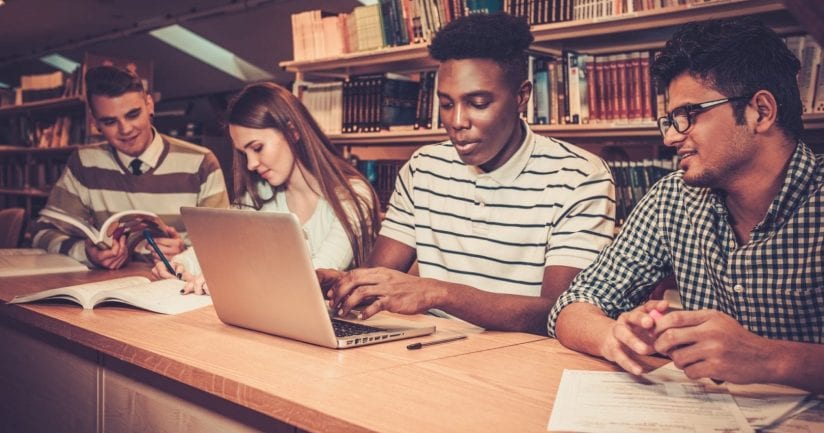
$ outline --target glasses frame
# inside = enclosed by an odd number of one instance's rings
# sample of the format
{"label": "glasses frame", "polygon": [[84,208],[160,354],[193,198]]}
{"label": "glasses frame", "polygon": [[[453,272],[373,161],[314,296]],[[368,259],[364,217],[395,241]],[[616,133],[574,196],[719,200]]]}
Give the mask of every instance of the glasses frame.
{"label": "glasses frame", "polygon": [[[676,108],[666,115],[657,119],[657,126],[662,137],[666,137],[666,134],[672,126],[678,133],[683,134],[693,125],[697,116],[702,113],[714,107],[730,102],[735,102],[743,100],[748,100],[752,98],[753,94],[747,95],[724,98],[705,102],[697,104],[689,104]],[[681,116],[686,117],[686,126],[682,127],[674,119]]]}

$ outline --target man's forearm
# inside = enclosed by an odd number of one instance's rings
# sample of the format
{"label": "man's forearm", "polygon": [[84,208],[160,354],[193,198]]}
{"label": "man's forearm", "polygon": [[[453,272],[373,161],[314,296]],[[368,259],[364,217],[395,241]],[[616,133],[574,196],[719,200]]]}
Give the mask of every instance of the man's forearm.
{"label": "man's forearm", "polygon": [[583,302],[576,302],[563,308],[558,317],[555,329],[557,339],[565,346],[573,350],[597,356],[604,357],[602,350],[604,342],[610,335],[614,321],[608,317],[595,305]]}
{"label": "man's forearm", "polygon": [[[779,340],[769,340],[770,344],[764,349],[769,355],[766,368],[773,373],[768,381],[805,389],[815,393],[824,393],[824,374],[822,374],[822,360],[824,360],[824,344],[807,343]],[[757,366],[761,368],[766,366]]]}
{"label": "man's forearm", "polygon": [[435,301],[435,307],[443,310],[461,319],[490,330],[526,332],[542,335],[546,335],[546,321],[549,310],[552,304],[552,300],[547,298],[494,293],[484,291],[465,285],[438,281],[434,283],[443,286],[432,291],[439,294]]}

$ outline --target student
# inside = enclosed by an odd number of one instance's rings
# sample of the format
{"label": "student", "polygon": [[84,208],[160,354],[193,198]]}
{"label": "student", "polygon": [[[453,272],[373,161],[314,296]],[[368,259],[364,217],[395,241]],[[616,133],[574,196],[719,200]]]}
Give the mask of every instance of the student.
{"label": "student", "polygon": [[[449,140],[440,144],[423,146],[401,170],[378,240],[365,268],[349,272],[319,271],[319,276],[335,308],[343,315],[362,301],[374,301],[360,312],[364,319],[382,310],[406,314],[422,313],[433,308],[486,328],[545,333],[546,316],[551,305],[580,269],[586,267],[612,238],[614,226],[614,187],[608,169],[601,159],[573,145],[533,133],[519,117],[528,103],[532,85],[527,79],[527,49],[533,38],[524,19],[500,13],[470,15],[451,22],[434,37],[429,53],[439,62],[437,91],[441,115]],[[417,258],[421,278],[405,273]]]}
{"label": "student", "polygon": [[[803,128],[796,76],[800,65],[779,36],[762,24],[747,20],[726,20],[687,24],[675,33],[653,65],[653,76],[669,93],[670,113],[657,121],[665,144],[677,150],[680,170],[659,181],[634,210],[616,240],[600,254],[597,260],[579,275],[550,312],[548,331],[569,348],[608,358],[635,375],[643,372],[637,355],[666,354],[691,378],[709,377],[736,383],[775,382],[824,392],[821,364],[824,355],[824,159],[799,140]],[[666,301],[646,301],[657,280],[673,272],[685,311],[669,312]]]}
{"label": "student", "polygon": [[[313,263],[317,267],[345,269],[362,264],[370,249],[379,224],[376,195],[367,181],[353,166],[339,156],[339,149],[331,143],[302,103],[286,89],[272,83],[259,83],[246,86],[230,103],[227,112],[228,132],[235,150],[234,165],[236,207],[267,211],[292,212],[297,216],[307,234]],[[200,294],[208,292],[193,249],[171,259],[176,269],[188,283],[184,290]],[[153,270],[154,275],[163,278],[175,278],[159,262]]]}
{"label": "student", "polygon": [[[135,209],[155,212],[171,227],[167,235],[156,239],[163,254],[174,255],[186,249],[184,228],[179,213],[179,206],[225,207],[229,203],[224,179],[216,157],[207,149],[160,134],[152,126],[151,120],[154,112],[153,98],[146,91],[139,77],[129,70],[111,66],[101,66],[87,70],[85,77],[87,102],[96,125],[108,142],[103,144],[81,148],[69,158],[64,172],[52,190],[45,208],[56,208],[83,221],[90,221],[97,227],[111,215],[121,211]],[[108,249],[101,249],[83,238],[67,235],[41,218],[35,228],[32,246],[68,255],[88,265],[116,270],[126,264],[130,254],[123,235]]]}

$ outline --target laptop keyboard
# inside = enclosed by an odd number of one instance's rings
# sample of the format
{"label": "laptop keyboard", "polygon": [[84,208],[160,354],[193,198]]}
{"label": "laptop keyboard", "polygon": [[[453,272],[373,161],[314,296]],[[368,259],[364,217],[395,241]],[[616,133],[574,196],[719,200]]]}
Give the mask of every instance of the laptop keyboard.
{"label": "laptop keyboard", "polygon": [[333,319],[332,321],[334,332],[337,337],[346,337],[384,331],[384,329],[360,324]]}

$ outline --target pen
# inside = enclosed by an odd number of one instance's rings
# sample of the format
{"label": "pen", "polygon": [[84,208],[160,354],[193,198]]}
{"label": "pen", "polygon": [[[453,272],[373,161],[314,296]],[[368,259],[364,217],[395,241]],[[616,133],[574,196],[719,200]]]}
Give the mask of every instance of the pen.
{"label": "pen", "polygon": [[407,350],[413,350],[420,349],[424,347],[439,344],[446,343],[463,339],[467,338],[466,334],[446,338],[438,340],[434,340],[422,343],[420,342],[407,345]]}
{"label": "pen", "polygon": [[168,260],[159,248],[149,230],[143,230],[143,235],[149,244],[159,257],[164,264],[166,268],[171,274],[176,276],[177,279],[181,279],[182,275],[176,272]]}

